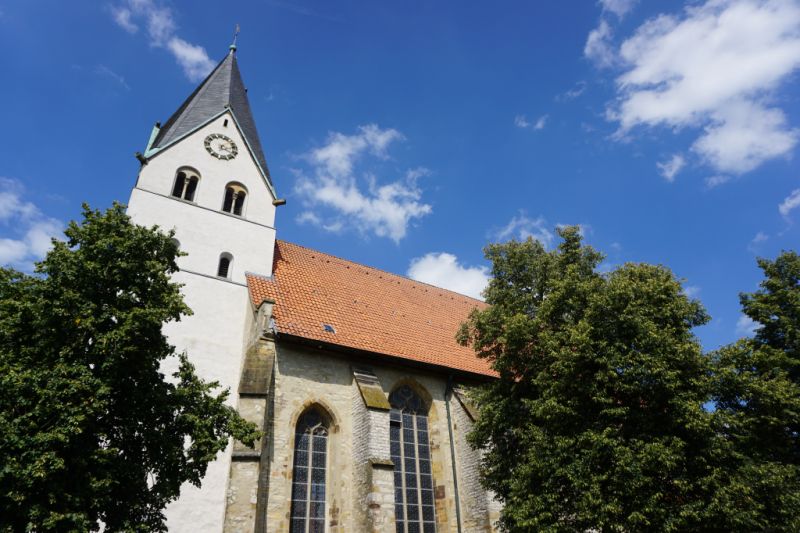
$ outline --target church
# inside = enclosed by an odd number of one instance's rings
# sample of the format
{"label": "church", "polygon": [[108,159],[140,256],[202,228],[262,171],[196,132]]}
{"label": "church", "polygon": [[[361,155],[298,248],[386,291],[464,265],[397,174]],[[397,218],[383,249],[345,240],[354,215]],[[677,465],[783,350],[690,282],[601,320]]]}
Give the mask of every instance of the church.
{"label": "church", "polygon": [[495,378],[489,364],[455,341],[455,333],[472,309],[486,305],[479,300],[277,239],[276,212],[284,202],[275,190],[282,184],[271,176],[239,69],[235,46],[165,123],[155,125],[144,152],[136,154],[141,166],[129,200],[128,213],[136,224],[174,229],[178,247],[187,254],[178,260],[180,270],[175,277],[193,314],[163,329],[177,351],[186,351],[201,377],[229,388],[231,405],[265,432],[253,449],[235,441],[210,464],[200,489],[187,484],[166,511],[170,532],[389,532],[406,533],[494,531],[501,505],[479,483],[480,453],[470,448],[465,438],[477,414],[464,390]]}

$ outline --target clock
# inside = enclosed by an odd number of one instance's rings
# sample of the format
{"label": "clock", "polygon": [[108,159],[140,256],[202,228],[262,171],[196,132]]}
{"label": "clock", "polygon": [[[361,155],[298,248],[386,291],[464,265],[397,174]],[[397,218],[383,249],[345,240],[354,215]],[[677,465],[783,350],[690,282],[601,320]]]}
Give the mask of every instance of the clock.
{"label": "clock", "polygon": [[225,135],[213,133],[207,136],[204,141],[205,148],[212,156],[222,160],[229,160],[234,158],[238,153],[238,149],[234,141]]}

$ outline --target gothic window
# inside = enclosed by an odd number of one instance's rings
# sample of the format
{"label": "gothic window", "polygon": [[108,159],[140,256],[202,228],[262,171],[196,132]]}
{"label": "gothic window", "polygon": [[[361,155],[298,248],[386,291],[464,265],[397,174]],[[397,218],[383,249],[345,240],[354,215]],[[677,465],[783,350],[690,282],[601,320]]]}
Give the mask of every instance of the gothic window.
{"label": "gothic window", "polygon": [[431,467],[427,409],[426,405],[416,392],[407,385],[402,385],[389,396],[391,408],[390,417],[390,435],[391,457],[394,463],[395,510],[397,533],[427,533],[436,531],[432,472]]}
{"label": "gothic window", "polygon": [[324,416],[317,408],[311,408],[300,417],[296,426],[292,478],[292,491],[290,533],[323,533],[325,529],[326,469],[326,453],[328,433],[328,425]]}
{"label": "gothic window", "polygon": [[192,202],[194,200],[195,194],[199,180],[199,176],[191,170],[185,169],[178,171],[172,191],[172,196]]}
{"label": "gothic window", "polygon": [[222,209],[226,212],[241,216],[244,209],[244,205],[247,194],[246,189],[240,185],[231,183],[226,186]]}
{"label": "gothic window", "polygon": [[226,253],[221,254],[219,261],[217,275],[219,277],[225,278],[229,278],[230,271],[230,267],[232,262],[232,255],[226,252]]}

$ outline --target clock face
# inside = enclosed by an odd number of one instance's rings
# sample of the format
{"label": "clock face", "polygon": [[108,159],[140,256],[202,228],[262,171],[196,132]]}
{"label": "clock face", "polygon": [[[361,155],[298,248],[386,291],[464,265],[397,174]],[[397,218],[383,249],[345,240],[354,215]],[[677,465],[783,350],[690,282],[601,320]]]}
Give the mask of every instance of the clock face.
{"label": "clock face", "polygon": [[205,138],[204,143],[206,149],[212,156],[222,160],[229,160],[234,158],[238,153],[238,148],[232,139],[222,134],[210,134]]}

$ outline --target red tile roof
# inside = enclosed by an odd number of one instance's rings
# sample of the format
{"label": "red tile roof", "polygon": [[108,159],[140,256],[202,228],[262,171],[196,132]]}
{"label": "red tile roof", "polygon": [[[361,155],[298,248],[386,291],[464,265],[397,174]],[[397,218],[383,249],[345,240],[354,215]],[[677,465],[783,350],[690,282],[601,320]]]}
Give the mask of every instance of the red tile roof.
{"label": "red tile roof", "polygon": [[[272,279],[248,273],[247,282],[253,304],[259,306],[265,298],[276,301],[273,314],[279,332],[351,348],[482,375],[495,376],[486,360],[478,359],[471,348],[459,345],[455,340],[456,331],[473,308],[484,308],[486,304],[473,298],[339,258],[284,241],[277,241]],[[324,331],[325,324],[334,327],[335,333]]]}

